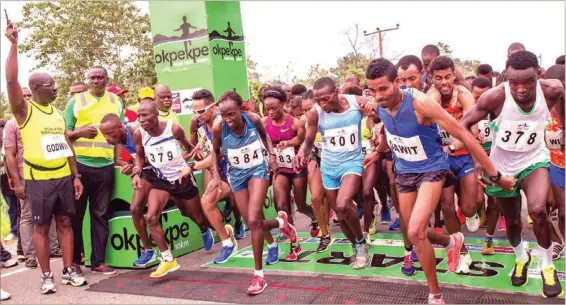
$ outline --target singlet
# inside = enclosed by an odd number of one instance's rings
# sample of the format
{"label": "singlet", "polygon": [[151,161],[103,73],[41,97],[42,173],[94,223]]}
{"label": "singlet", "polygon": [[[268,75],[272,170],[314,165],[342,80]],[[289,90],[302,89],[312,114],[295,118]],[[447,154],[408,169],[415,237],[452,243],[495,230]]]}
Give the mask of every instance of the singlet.
{"label": "singlet", "polygon": [[547,106],[542,89],[537,80],[536,91],[536,99],[530,112],[527,113],[520,109],[511,94],[508,82],[504,82],[505,100],[501,112],[497,118],[492,120],[491,125],[494,135],[490,158],[495,167],[504,175],[515,175],[519,173],[530,166],[540,162],[550,162],[549,152],[544,140],[544,133],[550,117],[550,113]]}
{"label": "singlet", "polygon": [[350,107],[342,113],[328,113],[324,111],[320,107],[316,108],[319,116],[318,128],[322,137],[322,144],[321,167],[332,167],[349,162],[353,162],[357,163],[363,161],[361,138],[361,123],[363,116],[359,110],[359,106],[354,95],[344,95]]}
{"label": "singlet", "polygon": [[565,167],[565,154],[564,156],[565,148],[560,143],[562,136],[562,130],[560,121],[558,116],[553,109],[551,112],[551,118],[547,127],[545,131],[545,139],[546,145],[550,152],[550,160],[552,164],[558,167],[563,168]]}
{"label": "singlet", "polygon": [[[197,119],[196,123],[197,125],[197,131],[202,140],[202,138],[206,138],[206,144],[205,144],[208,150],[211,151],[212,149],[212,133],[208,128],[208,124],[206,123],[202,123]],[[226,158],[222,158],[218,163],[221,177],[225,177],[226,175],[227,162]],[[216,113],[213,119],[213,121],[221,114],[217,113]]]}
{"label": "singlet", "polygon": [[174,138],[172,130],[173,122],[167,120],[167,124],[163,132],[160,136],[154,137],[150,136],[141,126],[140,128],[141,136],[146,158],[151,165],[158,178],[172,182],[177,181],[183,169],[187,166],[183,157],[180,142]]}
{"label": "singlet", "polygon": [[[463,107],[458,101],[458,95],[460,88],[457,84],[454,88],[452,95],[452,98],[447,107],[442,106],[444,110],[445,110],[453,117],[459,122],[463,117]],[[439,132],[443,146],[451,145],[457,140],[446,131],[439,127]],[[456,151],[450,155],[457,156],[466,155],[470,153],[464,148]]]}
{"label": "singlet", "polygon": [[362,120],[362,154],[364,155],[368,154],[372,152],[371,142],[370,141],[372,134],[371,130],[367,127],[367,117],[364,117]]}
{"label": "singlet", "polygon": [[263,145],[256,127],[247,113],[243,112],[242,115],[244,122],[244,132],[240,135],[235,134],[226,123],[222,120],[222,128],[221,145],[223,153],[228,162],[228,173],[230,177],[235,177],[246,176],[255,170],[259,167],[267,167],[267,160],[266,156],[267,152]]}
{"label": "singlet", "polygon": [[480,137],[481,140],[482,138],[481,145],[482,147],[486,152],[491,150],[492,145],[493,133],[491,129],[490,119],[490,115],[488,114],[487,118],[478,122],[478,133]]}
{"label": "singlet", "polygon": [[437,124],[434,123],[428,126],[419,124],[413,104],[413,88],[404,91],[403,99],[397,112],[394,117],[385,109],[381,108],[378,104],[376,111],[383,122],[389,147],[393,153],[395,169],[395,173],[399,174],[418,173],[425,173],[444,170],[449,171],[448,154],[443,150]]}
{"label": "singlet", "polygon": [[119,144],[130,154],[132,158],[135,158],[136,152],[136,146],[132,132],[130,131],[130,127],[129,123],[125,123],[126,135],[126,139],[127,137],[126,143],[123,143],[119,138]]}
{"label": "singlet", "polygon": [[[294,118],[291,114],[286,114],[286,118],[282,126],[278,126],[274,125],[271,117],[267,117],[265,125],[266,133],[271,139],[274,148],[276,148],[279,143],[283,141],[288,141],[296,136],[296,132],[293,131],[293,122]],[[293,159],[295,155],[298,151],[298,147],[289,147],[281,151],[278,151],[277,161],[279,168],[280,172],[291,173],[295,173],[293,166]]]}
{"label": "singlet", "polygon": [[179,121],[176,113],[170,110],[166,112],[159,110],[159,120],[165,120],[170,121],[174,123],[179,124]]}

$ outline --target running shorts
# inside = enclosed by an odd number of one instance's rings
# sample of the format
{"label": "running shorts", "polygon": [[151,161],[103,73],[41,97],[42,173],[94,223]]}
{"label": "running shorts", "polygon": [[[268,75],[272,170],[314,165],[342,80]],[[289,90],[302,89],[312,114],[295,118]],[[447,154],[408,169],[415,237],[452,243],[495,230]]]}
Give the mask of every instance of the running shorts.
{"label": "running shorts", "polygon": [[24,188],[31,207],[33,225],[46,225],[51,223],[53,215],[57,215],[66,216],[72,218],[75,216],[75,201],[73,179],[71,176],[58,179],[44,180],[25,180]]}
{"label": "running shorts", "polygon": [[474,167],[473,160],[469,154],[467,155],[453,156],[449,156],[448,159],[450,165],[450,169],[458,180],[466,176],[474,173]]}
{"label": "running shorts", "polygon": [[350,162],[346,162],[342,164],[336,165],[331,167],[322,165],[321,167],[322,181],[324,188],[328,190],[335,190],[340,188],[341,182],[345,175],[352,174],[362,176],[363,169],[362,162],[358,161],[352,161]]}
{"label": "running shorts", "polygon": [[[515,177],[517,180],[513,190],[503,190],[499,185],[495,185],[491,186],[487,185],[485,191],[486,195],[495,197],[504,198],[511,198],[515,197],[519,195],[519,185],[522,180],[530,174],[537,169],[542,168],[548,168],[550,163],[548,162],[540,162],[532,165],[515,175]],[[488,179],[487,174],[485,179]]]}
{"label": "running shorts", "polygon": [[246,169],[245,173],[240,171],[237,175],[230,174],[228,171],[228,181],[234,193],[244,190],[248,188],[248,182],[252,179],[256,178],[263,179],[270,181],[270,174],[268,173],[268,169],[267,164],[260,164],[254,168]]}
{"label": "running shorts", "polygon": [[554,165],[555,164],[550,164],[549,170],[551,183],[556,186],[563,189],[565,188],[565,169]]}
{"label": "running shorts", "polygon": [[447,178],[450,174],[450,172],[445,170],[440,171],[434,171],[426,173],[417,173],[397,174],[395,180],[396,185],[399,193],[407,193],[416,192],[424,182],[437,182]]}
{"label": "running shorts", "polygon": [[172,197],[182,199],[190,200],[199,195],[197,185],[192,173],[189,177],[184,178],[181,184],[178,180],[174,181],[170,181],[158,178],[154,171],[144,171],[143,175],[146,180],[152,184],[152,188],[168,192]]}

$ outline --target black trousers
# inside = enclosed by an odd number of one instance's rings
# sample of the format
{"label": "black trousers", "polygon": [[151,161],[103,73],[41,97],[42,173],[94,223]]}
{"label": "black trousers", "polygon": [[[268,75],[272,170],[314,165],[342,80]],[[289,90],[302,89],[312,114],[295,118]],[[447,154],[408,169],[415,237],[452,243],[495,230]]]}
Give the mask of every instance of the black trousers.
{"label": "black trousers", "polygon": [[89,204],[91,230],[91,266],[96,267],[104,263],[108,236],[109,232],[109,207],[114,185],[114,166],[110,165],[105,167],[97,168],[88,166],[78,163],[78,170],[81,175],[81,181],[84,187],[84,191],[81,197],[75,201],[76,215],[72,222],[74,237],[74,249],[73,262],[78,264],[81,260],[81,253],[84,247],[83,238],[83,222],[88,202]]}

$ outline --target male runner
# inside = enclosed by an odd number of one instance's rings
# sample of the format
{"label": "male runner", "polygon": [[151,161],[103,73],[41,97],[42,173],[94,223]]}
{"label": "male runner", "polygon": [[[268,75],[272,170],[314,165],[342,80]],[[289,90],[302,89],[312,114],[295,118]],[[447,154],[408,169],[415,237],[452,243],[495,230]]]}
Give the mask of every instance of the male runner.
{"label": "male runner", "polygon": [[[432,85],[432,78],[430,74],[429,68],[431,64],[433,59],[440,56],[440,50],[437,46],[433,45],[426,45],[421,52],[421,56],[422,62],[424,69],[424,73],[422,81],[425,84]],[[454,84],[464,86],[466,89],[471,90],[471,86],[465,80],[463,76],[460,71],[456,70],[454,72],[455,81],[454,79]],[[426,93],[430,87],[426,87],[424,91]]]}
{"label": "male runner", "polygon": [[75,215],[75,200],[83,194],[83,188],[77,168],[77,163],[71,143],[65,132],[65,121],[60,111],[50,104],[56,99],[56,86],[52,77],[46,73],[33,73],[29,79],[29,86],[33,97],[29,102],[24,99],[18,77],[18,32],[10,22],[5,33],[11,45],[6,64],[6,79],[8,98],[11,110],[20,129],[23,145],[25,195],[29,199],[34,227],[33,240],[37,258],[42,272],[40,292],[44,294],[56,292],[53,273],[50,268],[49,231],[52,218],[55,217],[60,244],[63,254],[63,269],[61,275],[62,284],[69,284],[77,287],[86,284],[85,278],[77,273],[73,265],[73,232],[70,219]]}
{"label": "male runner", "polygon": [[490,80],[492,79],[493,75],[493,71],[492,67],[488,64],[481,64],[477,67],[476,71],[476,75],[479,79],[479,77],[484,77]]}
{"label": "male runner", "polygon": [[168,86],[164,85],[159,85],[155,87],[155,101],[157,102],[159,111],[159,120],[165,120],[170,121],[179,125],[179,121],[176,113],[171,111],[172,103],[172,93]]}
{"label": "male runner", "polygon": [[521,203],[514,198],[520,196],[519,187],[526,195],[528,213],[534,222],[532,227],[541,251],[541,275],[543,283],[543,294],[547,297],[556,297],[563,291],[552,261],[552,251],[550,233],[550,224],[548,220],[546,202],[550,184],[548,168],[550,159],[544,140],[544,131],[551,117],[549,109],[556,109],[562,129],[564,128],[564,87],[559,80],[537,80],[539,68],[536,55],[527,51],[520,51],[509,56],[506,65],[506,73],[509,81],[490,90],[482,95],[475,106],[466,115],[460,123],[469,128],[489,115],[492,121],[493,141],[490,158],[498,170],[507,175],[515,176],[518,182],[512,190],[508,191],[489,186],[485,189],[488,195],[496,197],[506,221],[508,239],[516,255],[515,267],[511,276],[511,285],[520,286],[527,284],[528,268],[532,261],[531,254],[527,252],[526,247],[521,238]]}
{"label": "male runner", "polygon": [[[428,300],[430,304],[444,304],[436,276],[436,261],[431,242],[445,246],[448,258],[448,271],[456,271],[460,261],[459,250],[463,243],[463,236],[460,232],[449,236],[437,234],[432,228],[427,229],[429,219],[437,204],[448,173],[447,153],[441,148],[437,124],[464,142],[468,148],[487,169],[492,180],[509,188],[513,186],[514,178],[502,178],[491,164],[482,149],[473,136],[469,133],[433,99],[411,88],[405,91],[398,88],[399,80],[395,66],[385,59],[375,59],[369,63],[366,74],[368,85],[376,100],[365,107],[371,108],[376,105],[376,111],[384,123],[388,143],[394,153],[396,180],[399,197],[400,212],[402,220],[407,225],[408,237],[415,246],[419,261],[427,279],[430,293]],[[369,162],[380,160],[377,151]],[[379,150],[386,144],[383,142]]]}
{"label": "male runner", "polygon": [[[151,273],[150,277],[162,277],[168,273],[176,270],[180,267],[167,246],[160,220],[162,212],[170,197],[172,197],[182,215],[189,218],[198,225],[203,234],[210,230],[208,222],[202,211],[198,194],[198,188],[191,173],[193,169],[186,165],[184,157],[191,151],[192,147],[186,138],[183,129],[178,125],[170,121],[159,121],[157,106],[153,101],[145,99],[140,102],[138,110],[138,120],[141,126],[133,134],[136,145],[136,159],[133,174],[132,184],[136,190],[142,189],[142,180],[140,176],[146,160],[151,164],[151,171],[143,171],[144,177],[151,185],[148,196],[148,203],[147,222],[149,226],[152,238],[159,249],[163,260],[155,271]],[[184,156],[181,150],[181,144],[185,151]]]}
{"label": "male runner", "polygon": [[[508,58],[513,54],[517,52],[524,51],[526,50],[525,46],[521,43],[516,42],[511,44],[508,48],[507,53],[507,58]],[[498,86],[502,83],[507,81],[508,80],[506,70],[503,70],[496,79],[496,85]]]}
{"label": "male runner", "polygon": [[317,131],[321,132],[323,143],[321,161],[321,167],[322,179],[325,192],[331,206],[337,214],[340,225],[343,232],[352,244],[355,251],[352,267],[357,270],[367,267],[370,263],[368,252],[369,245],[364,237],[359,220],[357,210],[352,203],[353,199],[360,190],[363,158],[361,140],[361,125],[363,107],[370,99],[356,96],[340,94],[333,80],[326,76],[317,80],[313,86],[314,100],[321,106],[308,112],[308,126],[305,140],[295,157],[295,169],[300,170],[308,164]]}

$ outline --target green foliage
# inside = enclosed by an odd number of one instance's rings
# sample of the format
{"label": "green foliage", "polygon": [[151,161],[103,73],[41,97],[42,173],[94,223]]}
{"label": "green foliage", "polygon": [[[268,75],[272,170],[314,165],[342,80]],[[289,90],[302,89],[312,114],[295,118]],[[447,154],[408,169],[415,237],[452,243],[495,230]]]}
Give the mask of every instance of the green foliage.
{"label": "green foliage", "polygon": [[[156,81],[150,33],[149,16],[142,14],[133,1],[73,1],[27,2],[23,8],[23,21],[18,24],[20,28],[29,31],[27,38],[20,45],[20,52],[25,52],[40,63],[33,69],[44,68],[55,71],[54,77],[58,85],[58,96],[54,104],[62,110],[68,99],[68,92],[72,83],[85,80],[89,68],[94,65],[102,65],[110,72],[111,82],[133,91],[139,87],[154,85]],[[128,95],[128,103],[135,103],[136,93]]]}

